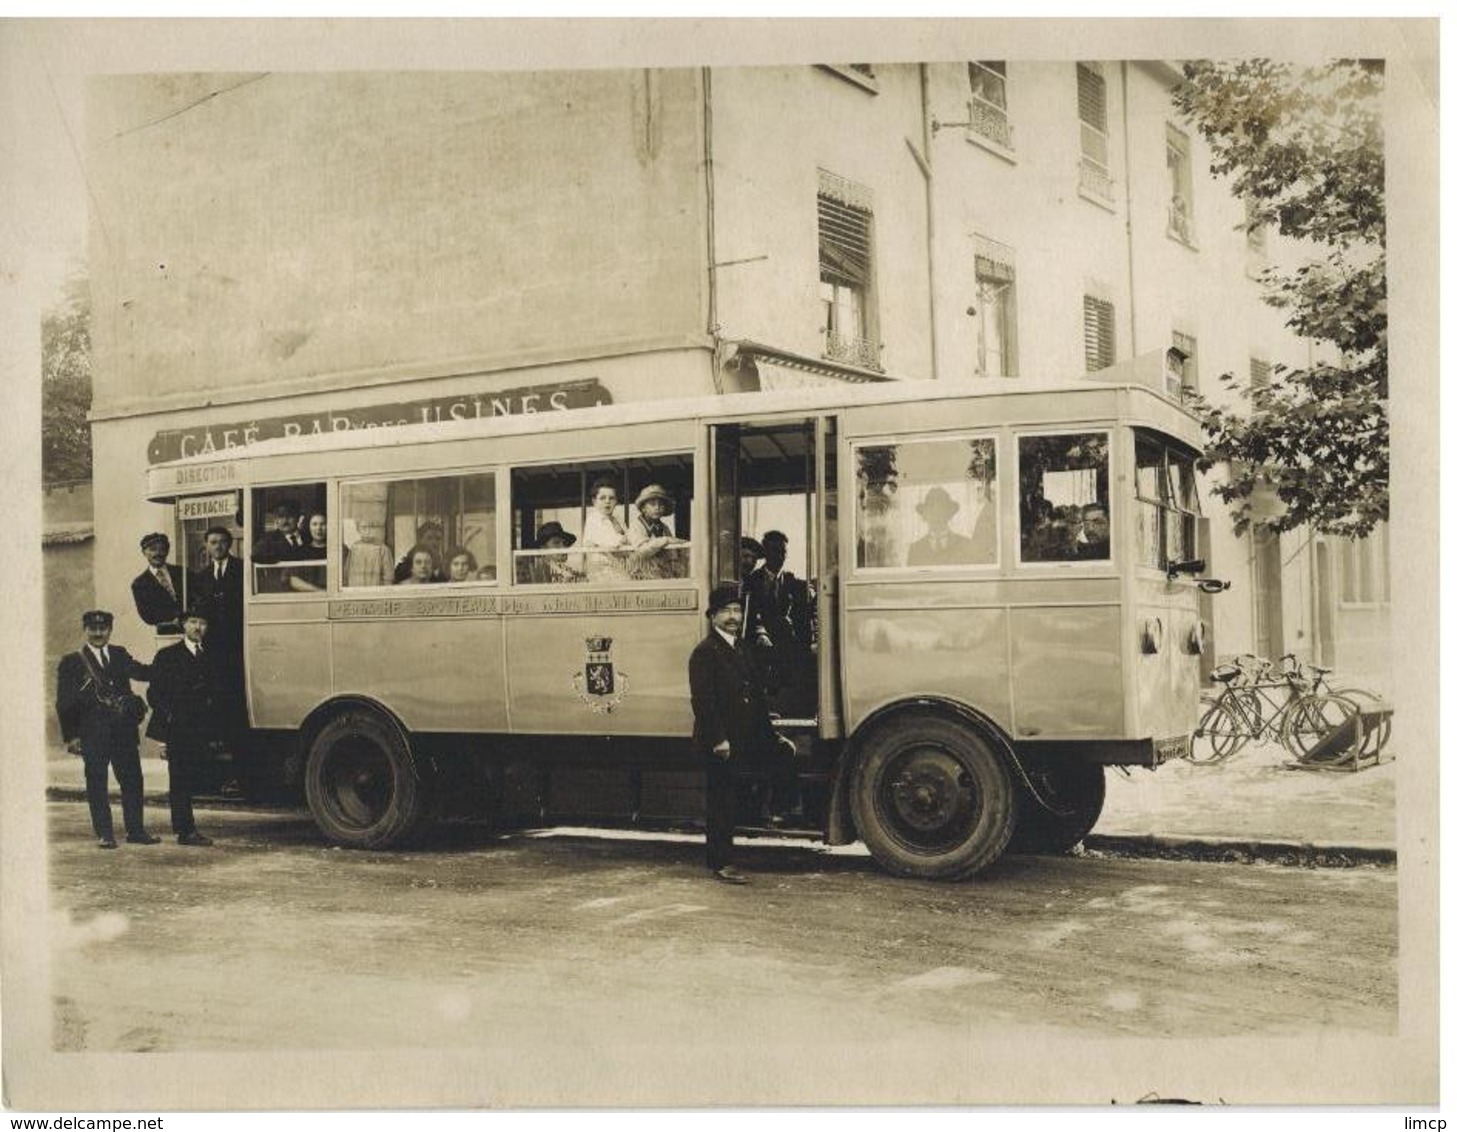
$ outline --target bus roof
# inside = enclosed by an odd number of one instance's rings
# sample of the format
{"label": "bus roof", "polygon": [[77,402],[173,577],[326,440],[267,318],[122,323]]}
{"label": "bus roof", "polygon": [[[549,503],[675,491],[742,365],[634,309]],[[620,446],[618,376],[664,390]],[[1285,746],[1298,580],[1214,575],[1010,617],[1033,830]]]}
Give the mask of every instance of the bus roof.
{"label": "bus roof", "polygon": [[1022,378],[979,378],[974,381],[908,380],[871,384],[851,384],[790,390],[758,391],[633,402],[567,410],[418,423],[277,438],[186,456],[153,465],[150,471],[290,455],[400,446],[537,433],[553,433],[642,423],[711,418],[761,418],[770,416],[912,402],[990,397],[1028,397],[1048,393],[1102,395],[1121,388],[1188,417],[1188,411],[1143,385],[1092,380],[1034,381]]}

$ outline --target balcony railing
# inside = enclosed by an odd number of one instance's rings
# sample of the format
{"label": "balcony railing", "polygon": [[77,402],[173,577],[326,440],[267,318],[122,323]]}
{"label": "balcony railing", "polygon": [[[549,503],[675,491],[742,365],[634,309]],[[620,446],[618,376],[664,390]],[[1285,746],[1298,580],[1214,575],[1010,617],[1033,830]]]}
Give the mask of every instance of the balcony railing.
{"label": "balcony railing", "polygon": [[1113,182],[1106,167],[1085,156],[1080,159],[1079,170],[1079,186],[1082,191],[1105,202],[1112,203],[1114,199]]}
{"label": "balcony railing", "polygon": [[1013,134],[1005,109],[983,99],[974,98],[968,103],[970,126],[974,132],[1006,150],[1013,150]]}
{"label": "balcony railing", "polygon": [[826,335],[825,355],[827,359],[848,363],[868,369],[880,371],[879,345],[865,338],[844,336],[833,330],[827,330]]}

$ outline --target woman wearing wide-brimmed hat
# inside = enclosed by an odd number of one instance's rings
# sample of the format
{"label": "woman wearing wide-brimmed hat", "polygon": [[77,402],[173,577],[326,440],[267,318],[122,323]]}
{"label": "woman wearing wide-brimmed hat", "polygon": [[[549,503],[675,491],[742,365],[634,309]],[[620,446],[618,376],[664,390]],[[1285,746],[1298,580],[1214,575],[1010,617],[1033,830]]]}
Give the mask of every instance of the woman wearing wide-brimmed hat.
{"label": "woman wearing wide-brimmed hat", "polygon": [[687,561],[683,555],[673,552],[675,548],[688,546],[686,541],[676,538],[663,520],[674,512],[676,502],[661,484],[648,484],[639,493],[634,502],[634,511],[629,522],[628,537],[634,548],[629,564],[630,573],[636,578],[673,578],[686,576]]}

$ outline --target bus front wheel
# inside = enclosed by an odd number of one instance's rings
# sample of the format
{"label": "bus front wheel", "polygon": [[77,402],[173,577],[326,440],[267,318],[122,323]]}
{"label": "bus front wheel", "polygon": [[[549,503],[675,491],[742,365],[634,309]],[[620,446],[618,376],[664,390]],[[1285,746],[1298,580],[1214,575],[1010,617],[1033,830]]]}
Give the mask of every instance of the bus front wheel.
{"label": "bus front wheel", "polygon": [[305,774],[306,801],[318,826],[330,841],[349,848],[384,848],[400,843],[414,830],[424,813],[424,793],[409,747],[402,733],[392,722],[371,711],[355,709],[339,714],[322,727],[310,747]]}
{"label": "bus front wheel", "polygon": [[900,875],[940,879],[964,878],[991,865],[1005,849],[1016,823],[1019,800],[1008,767],[989,740],[974,727],[957,720],[929,715],[917,715],[891,721],[870,737],[862,753],[854,798],[857,829],[874,857],[889,871]]}

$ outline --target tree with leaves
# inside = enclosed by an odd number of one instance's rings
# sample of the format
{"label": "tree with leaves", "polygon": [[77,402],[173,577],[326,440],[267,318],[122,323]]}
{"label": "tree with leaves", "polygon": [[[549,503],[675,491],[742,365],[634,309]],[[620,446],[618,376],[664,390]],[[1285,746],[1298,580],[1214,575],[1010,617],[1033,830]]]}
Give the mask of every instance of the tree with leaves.
{"label": "tree with leaves", "polygon": [[[1231,507],[1238,534],[1252,527],[1274,533],[1306,526],[1319,533],[1362,538],[1389,514],[1384,156],[1381,109],[1385,74],[1380,61],[1342,60],[1308,68],[1254,58],[1236,62],[1195,61],[1184,65],[1185,81],[1174,90],[1175,104],[1208,142],[1214,176],[1229,178],[1233,192],[1248,203],[1247,231],[1272,228],[1316,257],[1292,270],[1268,266],[1261,274],[1268,303],[1285,312],[1290,330],[1319,344],[1318,355],[1331,358],[1300,370],[1276,366],[1268,383],[1255,384],[1225,373],[1220,379],[1236,396],[1223,407],[1195,395],[1209,441],[1202,467],[1226,463],[1229,477],[1213,489]],[[1273,515],[1263,514],[1269,492],[1284,505]]]}
{"label": "tree with leaves", "polygon": [[87,278],[77,275],[66,281],[63,299],[42,317],[42,472],[43,483],[90,479],[92,474],[91,430],[88,418],[92,397],[90,323],[91,305]]}

